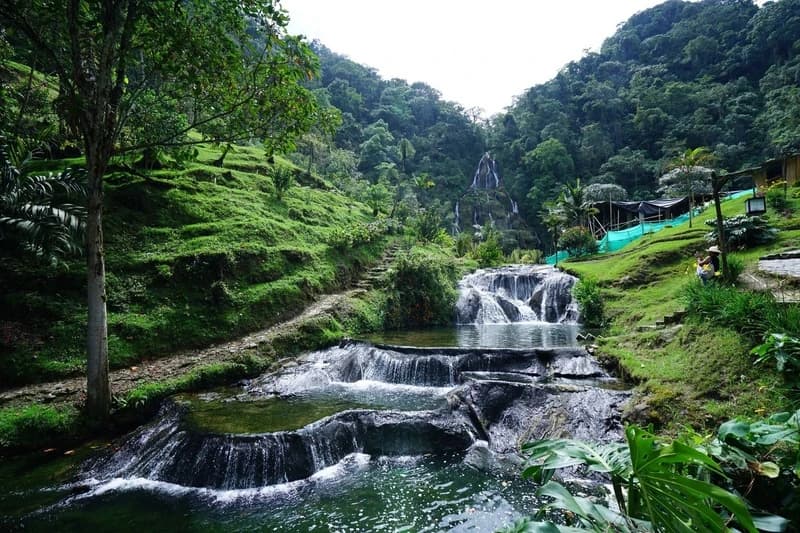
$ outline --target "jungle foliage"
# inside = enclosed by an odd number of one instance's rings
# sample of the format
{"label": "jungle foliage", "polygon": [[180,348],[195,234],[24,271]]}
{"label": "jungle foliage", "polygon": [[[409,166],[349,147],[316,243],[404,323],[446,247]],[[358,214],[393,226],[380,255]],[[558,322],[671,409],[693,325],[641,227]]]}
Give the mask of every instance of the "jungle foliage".
{"label": "jungle foliage", "polygon": [[610,183],[622,186],[633,200],[656,196],[658,177],[670,169],[675,158],[699,147],[707,147],[717,168],[733,171],[800,149],[800,92],[797,87],[800,59],[800,0],[771,1],[760,7],[750,0],[706,0],[698,2],[668,1],[634,15],[603,43],[602,48],[566,65],[552,80],[524,91],[506,112],[491,118],[487,145],[505,172],[504,179],[514,198],[519,198],[521,212],[544,240],[544,226],[537,218],[544,202],[554,199],[563,184],[579,176],[587,183]]}

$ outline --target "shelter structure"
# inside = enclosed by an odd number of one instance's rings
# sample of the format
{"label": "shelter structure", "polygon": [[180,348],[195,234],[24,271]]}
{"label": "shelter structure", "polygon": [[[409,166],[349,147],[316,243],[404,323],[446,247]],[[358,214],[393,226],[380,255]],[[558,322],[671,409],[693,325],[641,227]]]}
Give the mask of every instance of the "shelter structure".
{"label": "shelter structure", "polygon": [[598,211],[592,223],[592,229],[598,239],[603,237],[607,232],[621,230],[649,222],[659,223],[671,220],[689,211],[689,197],[684,197],[677,198],[659,199],[639,201],[610,201],[592,203]]}
{"label": "shelter structure", "polygon": [[785,181],[789,187],[800,181],[800,153],[795,153],[765,161],[759,165],[743,169],[727,174],[728,178],[745,177],[749,176],[752,179],[753,187],[758,190],[764,190],[776,182]]}

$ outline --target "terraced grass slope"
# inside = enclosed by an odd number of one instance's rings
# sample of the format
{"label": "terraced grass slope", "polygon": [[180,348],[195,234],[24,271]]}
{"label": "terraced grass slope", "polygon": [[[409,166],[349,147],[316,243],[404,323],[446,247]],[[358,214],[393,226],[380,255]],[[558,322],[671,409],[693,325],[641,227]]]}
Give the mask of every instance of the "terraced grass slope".
{"label": "terraced grass slope", "polygon": [[[338,193],[319,180],[292,168],[297,182],[279,201],[271,176],[275,165],[289,165],[280,159],[271,165],[258,148],[237,148],[228,154],[223,168],[212,165],[220,153],[209,147],[202,147],[197,160],[181,168],[144,172],[118,172],[107,177],[105,235],[107,253],[110,364],[114,367],[133,365],[144,358],[156,358],[179,348],[200,347],[269,325],[296,313],[316,295],[348,285],[355,274],[379,256],[385,244],[386,223],[376,222],[369,208]],[[65,268],[54,269],[23,260],[4,260],[0,268],[0,383],[7,385],[46,380],[83,371],[86,307],[84,261],[75,260]]]}
{"label": "terraced grass slope", "polygon": [[[713,207],[696,218],[692,230],[686,223],[646,237],[615,253],[584,261],[571,260],[561,266],[579,276],[591,276],[599,281],[611,324],[606,334],[598,342],[601,354],[617,361],[624,372],[639,382],[639,401],[633,403],[631,416],[641,422],[651,422],[678,430],[680,426],[710,427],[733,416],[755,416],[780,410],[793,401],[782,376],[772,369],[754,366],[749,350],[755,344],[752,339],[708,320],[688,319],[680,326],[640,330],[686,306],[687,285],[695,284],[693,253],[710,245],[703,237],[711,228],[702,222],[714,218]],[[733,253],[751,268],[760,256],[772,251],[800,247],[800,202],[794,198],[794,214],[769,213],[770,223],[781,230],[775,243]],[[726,217],[744,213],[744,198],[723,203],[723,212]]]}

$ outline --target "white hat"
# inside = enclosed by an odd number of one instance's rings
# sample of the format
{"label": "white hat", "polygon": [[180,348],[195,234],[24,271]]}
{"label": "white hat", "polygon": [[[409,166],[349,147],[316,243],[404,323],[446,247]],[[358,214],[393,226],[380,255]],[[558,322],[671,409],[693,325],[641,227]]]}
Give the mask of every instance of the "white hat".
{"label": "white hat", "polygon": [[708,252],[715,253],[721,253],[721,251],[718,246],[714,245],[707,249]]}

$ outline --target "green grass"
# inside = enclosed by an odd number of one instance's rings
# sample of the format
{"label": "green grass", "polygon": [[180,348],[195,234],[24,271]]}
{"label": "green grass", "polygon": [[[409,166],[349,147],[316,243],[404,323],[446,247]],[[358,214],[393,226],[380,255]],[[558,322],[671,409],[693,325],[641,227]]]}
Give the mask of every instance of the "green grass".
{"label": "green grass", "polygon": [[[560,265],[568,271],[581,277],[588,276],[598,280],[611,324],[598,342],[602,356],[615,360],[637,384],[640,397],[633,410],[638,422],[655,423],[667,432],[678,432],[683,424],[706,429],[734,416],[757,416],[786,408],[792,400],[786,382],[774,369],[754,366],[749,350],[757,341],[740,328],[713,317],[685,320],[683,326],[652,331],[636,331],[640,326],[653,325],[657,320],[686,307],[689,288],[696,288],[693,253],[709,246],[703,237],[710,229],[703,221],[714,218],[713,207],[695,218],[693,228],[688,228],[688,222],[645,237],[628,245],[617,253],[594,257],[583,261],[570,260]],[[787,217],[777,213],[769,213],[770,223],[780,229],[777,240],[771,244],[736,252],[736,256],[746,264],[754,264],[761,255],[800,246],[800,201],[795,197],[791,202],[795,214]],[[730,216],[744,213],[744,198],[723,203],[723,215]]]}
{"label": "green grass", "polygon": [[[379,237],[343,251],[330,244],[338,229],[374,221],[369,208],[330,189],[321,179],[305,178],[288,190],[280,202],[275,196],[268,164],[261,149],[238,146],[228,154],[223,169],[206,164],[220,155],[213,147],[200,146],[198,159],[182,168],[157,170],[145,176],[116,173],[107,177],[105,227],[109,324],[109,357],[112,368],[129,366],[144,358],[161,357],[182,348],[202,347],[274,324],[298,312],[317,295],[343,288],[356,274],[380,255],[386,240]],[[0,338],[0,383],[19,384],[56,378],[81,372],[84,368],[85,306],[85,267],[82,260],[73,261],[66,270],[57,271],[20,259],[3,262],[1,274],[8,288],[0,298],[0,323],[9,333]],[[290,165],[277,157],[276,164]]]}
{"label": "green grass", "polygon": [[0,452],[4,449],[31,449],[48,444],[57,440],[62,440],[79,431],[79,413],[75,408],[62,406],[58,408],[50,406],[31,405],[23,408],[10,408],[0,409]]}

